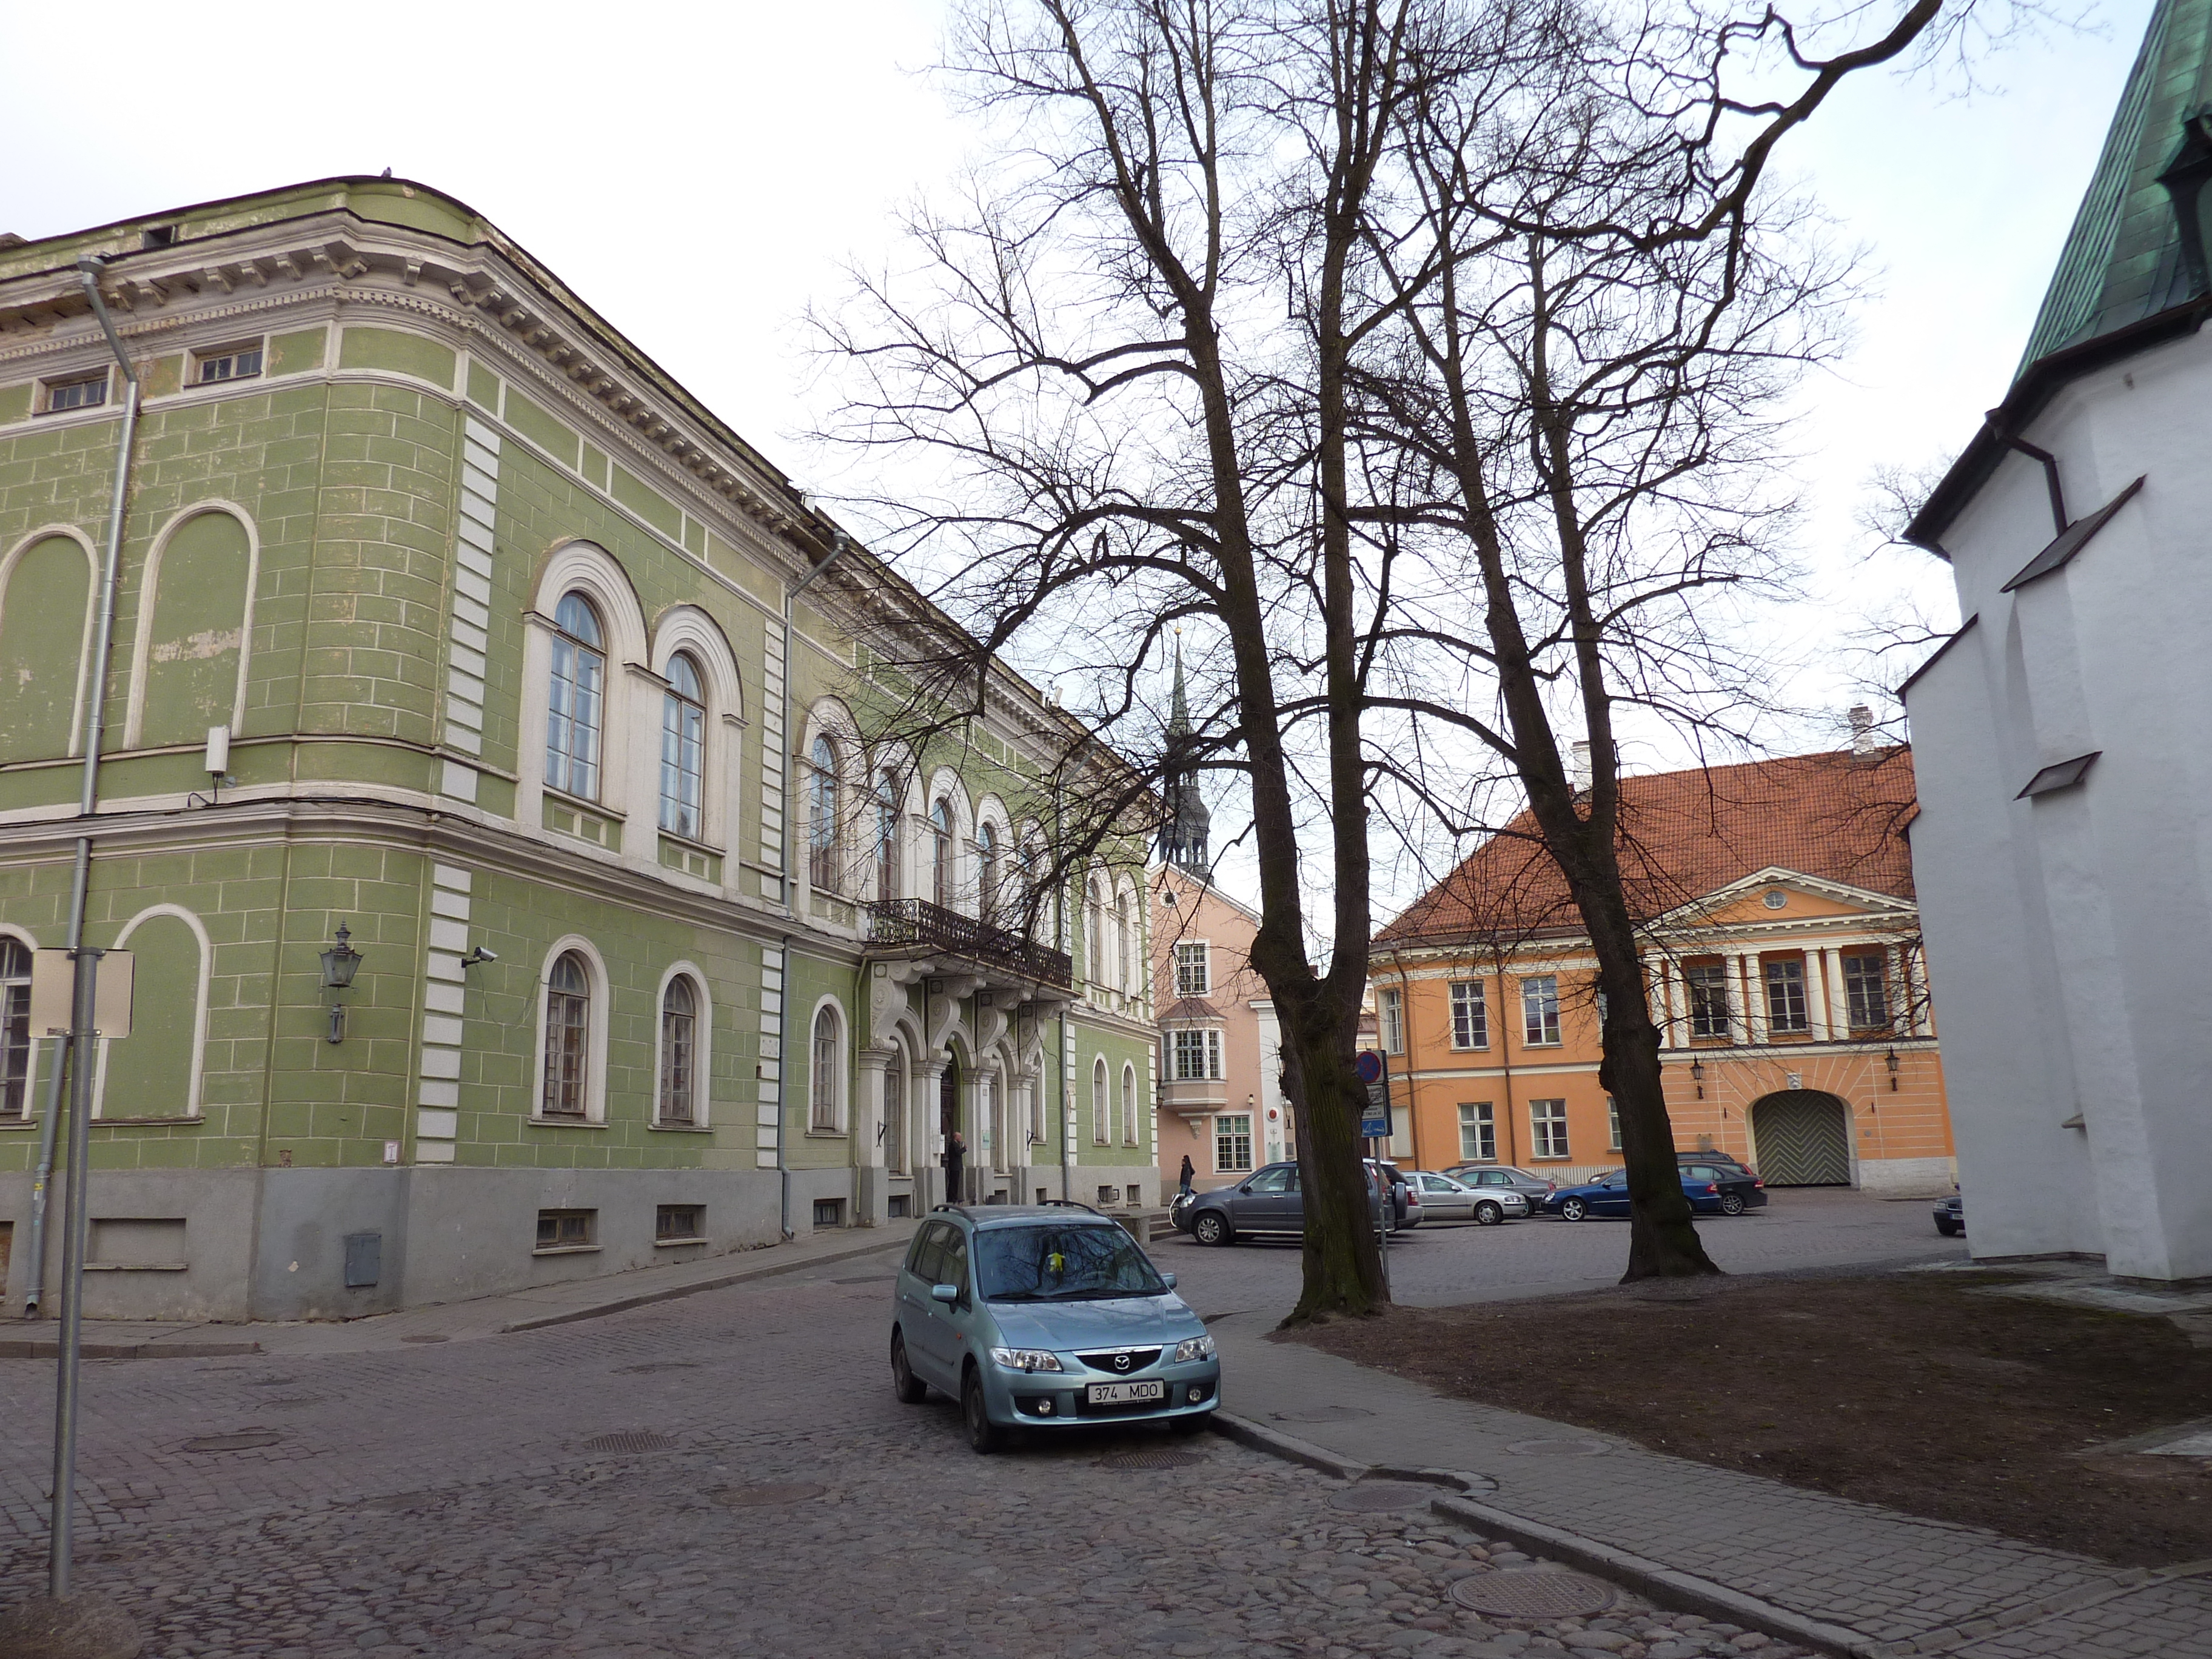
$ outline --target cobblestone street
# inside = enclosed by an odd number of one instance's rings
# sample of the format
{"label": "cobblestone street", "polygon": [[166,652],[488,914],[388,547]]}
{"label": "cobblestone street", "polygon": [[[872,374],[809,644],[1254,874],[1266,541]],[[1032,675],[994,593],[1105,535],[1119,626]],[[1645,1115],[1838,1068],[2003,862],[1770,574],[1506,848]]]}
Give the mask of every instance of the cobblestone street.
{"label": "cobblestone street", "polygon": [[[988,1460],[969,1452],[948,1402],[905,1409],[894,1402],[881,1364],[889,1256],[539,1333],[330,1359],[112,1362],[88,1366],[83,1480],[96,1524],[83,1545],[80,1585],[119,1597],[150,1634],[148,1655],[558,1656],[562,1659],[727,1655],[1421,1654],[1428,1659],[1560,1650],[1667,1658],[1796,1649],[1692,1617],[1656,1614],[1630,1597],[1591,1620],[1486,1620],[1447,1599],[1452,1580],[1526,1565],[1519,1553],[1439,1521],[1416,1490],[1402,1509],[1378,1514],[1337,1508],[1343,1483],[1219,1440],[1095,1433]],[[51,1367],[0,1361],[0,1388],[21,1432],[7,1449],[9,1597],[33,1589],[43,1568],[38,1502]],[[193,1441],[266,1438],[265,1443],[195,1451]]]}

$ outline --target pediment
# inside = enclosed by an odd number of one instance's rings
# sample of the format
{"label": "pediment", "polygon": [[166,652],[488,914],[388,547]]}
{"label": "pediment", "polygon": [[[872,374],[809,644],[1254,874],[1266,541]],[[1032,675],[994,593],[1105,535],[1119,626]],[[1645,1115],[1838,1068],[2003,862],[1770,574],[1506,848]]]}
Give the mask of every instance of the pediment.
{"label": "pediment", "polygon": [[[1715,927],[1740,928],[1754,925],[1776,926],[1856,917],[1893,916],[1915,908],[1911,900],[1806,874],[1781,866],[1769,866],[1737,879],[1657,917],[1656,926],[1674,928]],[[1768,894],[1781,893],[1786,901],[1778,908],[1768,901]]]}

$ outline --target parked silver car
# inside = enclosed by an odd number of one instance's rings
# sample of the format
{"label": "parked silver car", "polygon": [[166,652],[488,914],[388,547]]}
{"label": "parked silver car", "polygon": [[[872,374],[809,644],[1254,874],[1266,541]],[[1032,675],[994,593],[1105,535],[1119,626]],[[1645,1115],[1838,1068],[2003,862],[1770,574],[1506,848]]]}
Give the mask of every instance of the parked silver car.
{"label": "parked silver car", "polygon": [[1426,1217],[1432,1221],[1470,1221],[1480,1225],[1497,1225],[1509,1219],[1525,1218],[1531,1212],[1528,1199],[1519,1190],[1504,1187],[1481,1188],[1442,1173],[1424,1170],[1409,1172],[1409,1180],[1419,1191]]}

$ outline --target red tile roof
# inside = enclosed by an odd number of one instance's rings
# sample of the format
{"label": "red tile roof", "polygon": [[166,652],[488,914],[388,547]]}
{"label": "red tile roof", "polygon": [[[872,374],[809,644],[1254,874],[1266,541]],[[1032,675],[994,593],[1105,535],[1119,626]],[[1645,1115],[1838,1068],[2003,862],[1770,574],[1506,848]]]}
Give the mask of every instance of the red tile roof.
{"label": "red tile roof", "polygon": [[[1914,893],[1905,829],[1917,809],[1910,748],[1896,746],[1864,757],[1838,751],[1662,774],[1626,776],[1621,781],[1620,855],[1632,910],[1639,921],[1650,919],[1771,866],[1907,900]],[[1583,931],[1565,886],[1525,814],[1481,846],[1376,937],[1378,945],[1437,944],[1459,939]]]}

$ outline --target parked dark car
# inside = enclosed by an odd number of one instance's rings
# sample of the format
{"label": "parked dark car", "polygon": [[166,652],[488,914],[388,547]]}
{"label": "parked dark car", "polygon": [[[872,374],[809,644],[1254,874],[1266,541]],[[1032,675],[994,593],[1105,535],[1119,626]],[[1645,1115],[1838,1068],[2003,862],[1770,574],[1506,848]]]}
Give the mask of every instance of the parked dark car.
{"label": "parked dark car", "polygon": [[1730,1154],[1716,1151],[1677,1151],[1677,1162],[1684,1165],[1710,1164],[1740,1171],[1755,1177],[1756,1172]]}
{"label": "parked dark car", "polygon": [[[1203,1245],[1227,1244],[1239,1238],[1259,1237],[1303,1237],[1304,1224],[1298,1165],[1294,1161],[1265,1165],[1238,1183],[1200,1194],[1188,1206],[1178,1205],[1170,1212],[1175,1225]],[[1397,1215],[1398,1205],[1393,1201],[1394,1225],[1414,1224],[1419,1214],[1417,1199],[1409,1198],[1407,1215]],[[1373,1205],[1379,1217],[1382,1201],[1378,1181]],[[1365,1160],[1370,1171],[1390,1167]]]}
{"label": "parked dark car", "polygon": [[1530,1216],[1542,1213],[1545,1203],[1555,1189],[1555,1182],[1538,1175],[1511,1166],[1474,1164],[1463,1164],[1447,1167],[1442,1172],[1473,1187],[1517,1190],[1527,1201]]}
{"label": "parked dark car", "polygon": [[1936,1231],[1947,1237],[1960,1237],[1965,1231],[1962,1195],[1955,1193],[1939,1200],[1934,1207],[1933,1216]]}
{"label": "parked dark car", "polygon": [[[1694,1212],[1740,1216],[1749,1209],[1765,1206],[1769,1200],[1762,1180],[1737,1166],[1707,1163],[1681,1165],[1681,1185]],[[1591,1216],[1628,1216],[1631,1208],[1625,1170],[1615,1170],[1591,1182],[1559,1189],[1551,1196],[1547,1207],[1564,1220],[1578,1221]]]}

